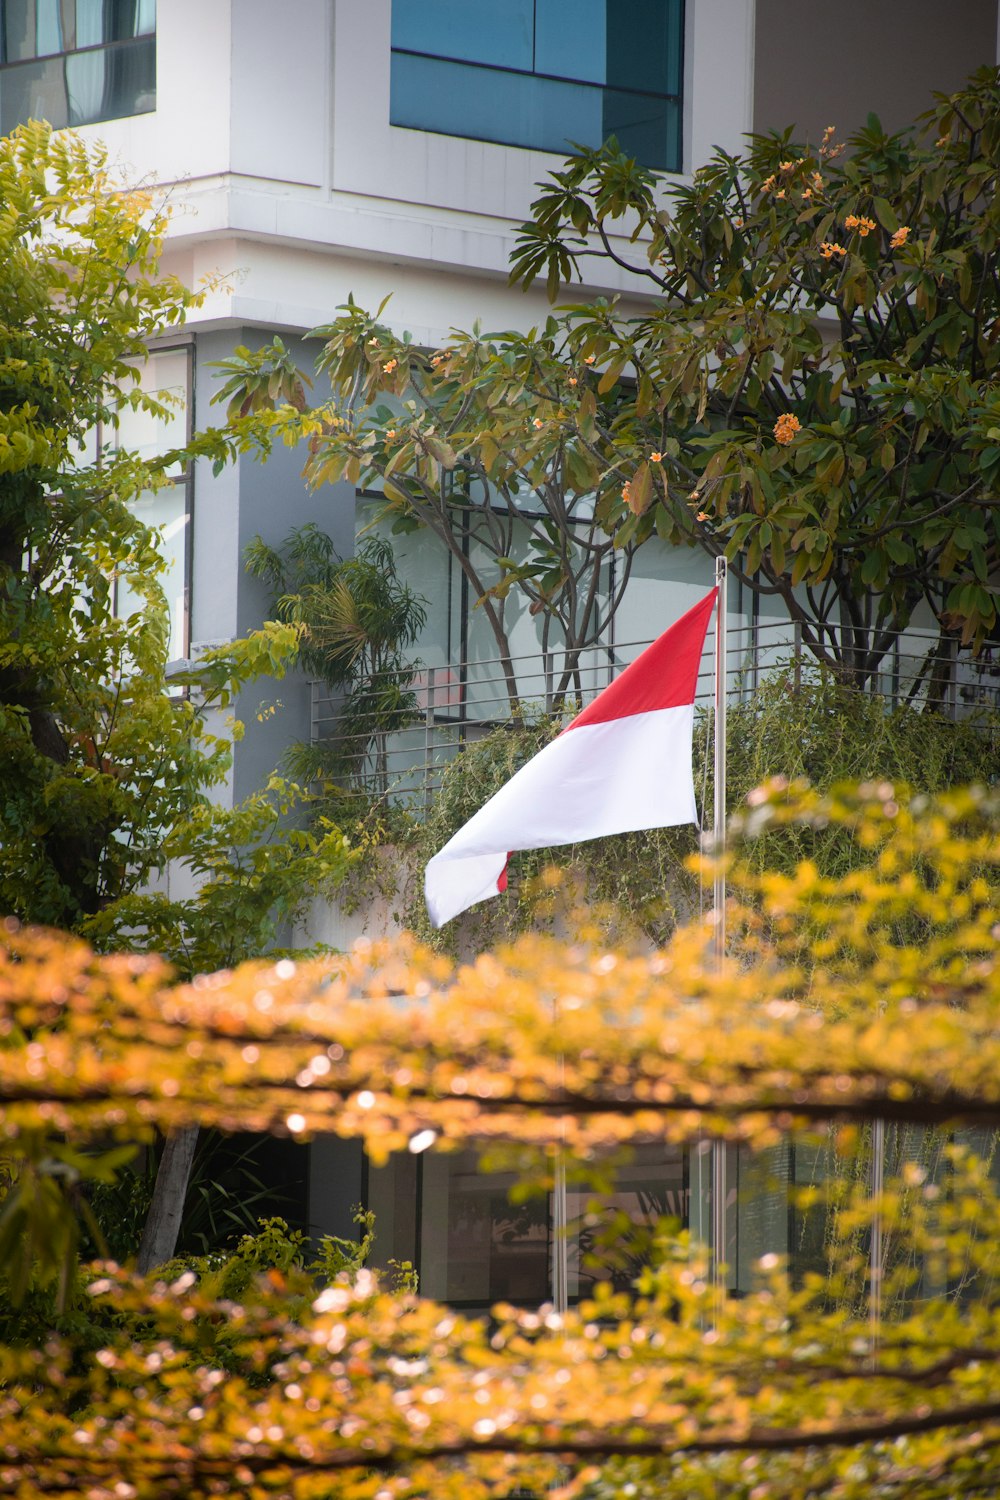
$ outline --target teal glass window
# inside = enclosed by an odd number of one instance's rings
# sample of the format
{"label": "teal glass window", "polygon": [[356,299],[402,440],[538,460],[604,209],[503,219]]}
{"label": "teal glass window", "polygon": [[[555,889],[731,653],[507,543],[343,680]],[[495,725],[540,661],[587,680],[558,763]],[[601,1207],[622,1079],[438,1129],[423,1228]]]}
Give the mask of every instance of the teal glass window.
{"label": "teal glass window", "polygon": [[156,0],[0,0],[0,133],[7,134],[18,124],[29,119],[44,119],[57,128],[93,123],[153,111],[156,106]]}
{"label": "teal glass window", "polygon": [[681,171],[684,0],[392,0],[391,125],[561,153],[576,145],[597,146],[613,135],[624,150],[654,170]]}

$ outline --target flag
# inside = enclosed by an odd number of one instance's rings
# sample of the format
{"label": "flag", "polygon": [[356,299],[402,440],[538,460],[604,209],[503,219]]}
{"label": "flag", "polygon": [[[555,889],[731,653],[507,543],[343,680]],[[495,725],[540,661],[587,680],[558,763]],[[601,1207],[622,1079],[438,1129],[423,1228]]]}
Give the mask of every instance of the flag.
{"label": "flag", "polygon": [[506,889],[506,874],[509,852],[569,844],[614,834],[698,821],[692,775],[693,702],[705,636],[718,592],[716,588],[653,643],[602,692],[552,741],[526,764],[430,859],[425,872],[425,897],[432,924],[438,928],[469,907]]}

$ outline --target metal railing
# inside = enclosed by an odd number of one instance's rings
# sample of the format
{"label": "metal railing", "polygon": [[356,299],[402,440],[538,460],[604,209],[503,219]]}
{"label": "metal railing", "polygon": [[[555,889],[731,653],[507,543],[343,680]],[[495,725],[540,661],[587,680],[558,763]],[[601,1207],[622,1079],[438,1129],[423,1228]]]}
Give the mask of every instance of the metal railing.
{"label": "metal railing", "polygon": [[[507,658],[485,657],[440,664],[416,663],[396,680],[407,691],[408,705],[385,716],[377,707],[354,706],[345,730],[344,700],[318,681],[312,682],[312,744],[328,750],[335,777],[365,795],[389,797],[417,814],[428,807],[450,760],[500,726],[532,723],[550,713],[569,720],[650,643],[644,640],[586,649],[568,668],[563,652],[531,653]],[[925,705],[930,695],[941,710],[956,720],[980,710],[1000,710],[1000,656],[987,647],[976,656],[951,642],[942,653],[939,634],[912,629],[897,635],[868,684],[892,705]],[[804,648],[800,627],[785,620],[729,623],[725,649],[728,699],[734,704],[747,702],[771,673],[786,673],[790,690],[796,690],[820,672],[815,656]],[[712,711],[714,634],[709,630],[698,679],[695,707]]]}

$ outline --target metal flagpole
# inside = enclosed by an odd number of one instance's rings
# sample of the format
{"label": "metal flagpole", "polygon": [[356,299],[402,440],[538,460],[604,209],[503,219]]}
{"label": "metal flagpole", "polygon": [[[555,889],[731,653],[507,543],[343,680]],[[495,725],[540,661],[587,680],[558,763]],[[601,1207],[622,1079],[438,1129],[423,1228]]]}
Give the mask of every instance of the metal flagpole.
{"label": "metal flagpole", "polygon": [[[713,889],[714,957],[720,970],[726,953],[726,877],[721,861],[725,852],[726,830],[726,702],[727,564],[725,557],[717,557],[715,577],[717,587],[714,668],[714,784],[713,849],[716,861]],[[711,1231],[714,1275],[719,1292],[725,1291],[722,1268],[725,1260],[727,1236],[727,1150],[725,1141],[714,1140],[711,1152]]]}
{"label": "metal flagpole", "polygon": [[[568,1202],[565,1148],[560,1144],[555,1150],[552,1201],[552,1300],[554,1312],[564,1317],[568,1310],[568,1273],[569,1251],[568,1222]],[[563,1083],[564,1060],[560,1057],[560,1083]]]}
{"label": "metal flagpole", "polygon": [[870,1188],[872,1204],[870,1259],[869,1310],[871,1354],[873,1362],[877,1354],[880,1335],[883,1261],[883,1225],[880,1199],[884,1189],[885,1159],[885,1122],[881,1117],[873,1120],[872,1135],[872,1155],[870,1175]]}
{"label": "metal flagpole", "polygon": [[562,1317],[568,1311],[568,1252],[567,1193],[565,1153],[560,1146],[556,1156],[554,1170],[553,1198],[552,1297],[554,1311]]}

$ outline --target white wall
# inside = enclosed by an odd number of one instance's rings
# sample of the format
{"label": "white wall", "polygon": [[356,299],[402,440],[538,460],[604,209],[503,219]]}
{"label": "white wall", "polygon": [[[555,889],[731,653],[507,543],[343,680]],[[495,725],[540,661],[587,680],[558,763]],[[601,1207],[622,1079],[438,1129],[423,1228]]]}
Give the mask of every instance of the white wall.
{"label": "white wall", "polygon": [[[88,127],[84,133],[104,140],[127,178],[162,183],[175,206],[173,264],[185,274],[232,273],[233,289],[213,295],[198,321],[235,320],[304,329],[326,318],[348,289],[367,301],[397,287],[390,316],[422,339],[435,343],[453,323],[529,321],[545,310],[543,298],[524,299],[505,287],[516,224],[526,217],[536,184],[561,159],[548,154],[389,126],[390,0],[290,0],[280,7],[266,0],[172,0],[159,6],[157,109],[150,115]],[[703,160],[715,143],[736,149],[751,117],[753,0],[689,0],[686,50],[685,165]],[[629,278],[610,265],[597,264],[596,291],[630,290]]]}

